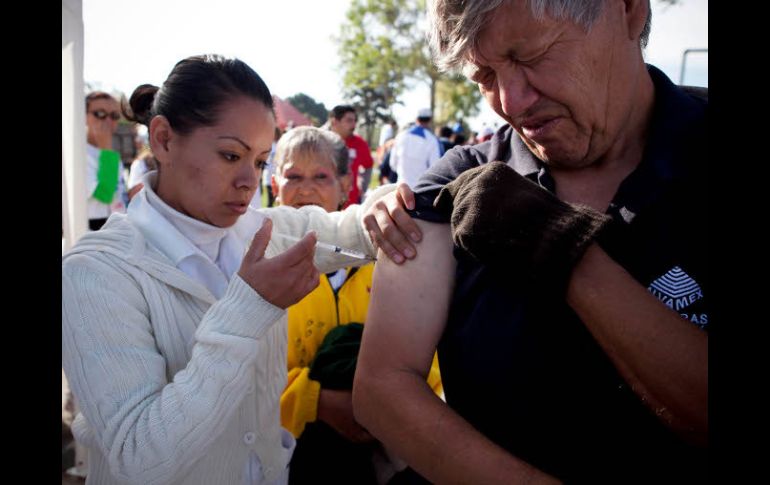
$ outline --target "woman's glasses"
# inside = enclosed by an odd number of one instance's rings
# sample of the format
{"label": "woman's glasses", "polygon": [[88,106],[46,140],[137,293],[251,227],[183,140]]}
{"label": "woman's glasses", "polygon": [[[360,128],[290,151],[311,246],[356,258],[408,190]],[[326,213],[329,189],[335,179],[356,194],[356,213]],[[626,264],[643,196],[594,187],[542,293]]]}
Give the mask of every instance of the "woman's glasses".
{"label": "woman's glasses", "polygon": [[109,116],[112,120],[116,121],[121,118],[121,114],[118,112],[111,112],[109,113],[103,110],[95,110],[90,113],[95,116],[97,119],[102,120],[106,119]]}

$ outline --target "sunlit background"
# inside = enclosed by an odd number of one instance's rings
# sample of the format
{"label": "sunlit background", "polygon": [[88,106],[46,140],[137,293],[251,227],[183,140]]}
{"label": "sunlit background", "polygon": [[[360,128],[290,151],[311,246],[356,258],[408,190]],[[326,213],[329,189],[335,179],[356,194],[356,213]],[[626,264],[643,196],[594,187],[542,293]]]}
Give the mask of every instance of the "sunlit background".
{"label": "sunlit background", "polygon": [[[161,84],[176,62],[192,54],[215,53],[241,58],[261,75],[273,93],[284,99],[302,92],[329,109],[335,105],[352,102],[343,89],[344,66],[341,61],[338,41],[342,26],[348,22],[346,15],[352,4],[352,0],[256,0],[134,0],[130,2],[115,0],[83,0],[84,41],[84,78],[88,88],[129,94],[141,83]],[[682,62],[685,49],[708,49],[708,0],[680,0],[672,5],[660,0],[653,0],[653,29],[645,55],[648,62],[659,67],[675,82],[708,87],[708,53],[696,52],[688,55],[682,81]],[[391,110],[400,126],[412,121],[420,108],[430,107],[430,91],[428,82],[412,79],[406,81],[406,87]],[[498,126],[500,119],[482,102],[477,115],[464,118],[471,129],[478,130],[484,125]]]}

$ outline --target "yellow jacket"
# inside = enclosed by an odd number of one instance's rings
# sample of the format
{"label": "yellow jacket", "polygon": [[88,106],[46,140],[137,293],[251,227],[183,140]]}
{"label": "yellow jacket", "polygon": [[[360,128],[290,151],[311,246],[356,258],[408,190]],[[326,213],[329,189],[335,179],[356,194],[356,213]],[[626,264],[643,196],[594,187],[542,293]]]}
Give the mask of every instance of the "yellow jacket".
{"label": "yellow jacket", "polygon": [[[326,275],[321,274],[319,286],[302,300],[288,309],[288,384],[280,399],[281,415],[281,424],[297,438],[302,434],[306,424],[317,420],[317,409],[321,383],[308,379],[310,365],[327,333],[337,326],[354,322],[365,323],[371,290],[374,262],[357,268],[348,268],[346,280],[335,295],[332,287]],[[441,396],[443,392],[439,372],[437,358],[434,354],[434,359],[427,381],[436,394]]]}

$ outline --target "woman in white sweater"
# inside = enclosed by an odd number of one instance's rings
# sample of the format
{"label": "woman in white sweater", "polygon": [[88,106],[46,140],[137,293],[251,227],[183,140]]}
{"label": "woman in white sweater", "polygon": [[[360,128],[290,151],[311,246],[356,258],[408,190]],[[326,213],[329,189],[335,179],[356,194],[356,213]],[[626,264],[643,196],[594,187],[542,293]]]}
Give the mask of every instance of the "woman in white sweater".
{"label": "woman in white sweater", "polygon": [[[132,483],[216,484],[285,483],[294,440],[279,424],[279,398],[286,384],[286,309],[318,285],[319,270],[325,272],[366,262],[315,249],[316,239],[375,255],[361,222],[364,208],[357,206],[333,214],[313,205],[299,210],[287,207],[257,211],[248,207],[272,144],[275,123],[270,92],[259,76],[242,61],[214,56],[196,56],[179,61],[161,88],[143,84],[134,93],[124,114],[149,126],[150,144],[159,168],[143,177],[144,187],[132,201],[126,214],[113,214],[101,230],[85,235],[62,260],[62,364],[81,411],[73,424],[74,437],[89,449],[88,483],[105,484]],[[271,231],[303,238],[291,247],[286,238],[271,239]]]}

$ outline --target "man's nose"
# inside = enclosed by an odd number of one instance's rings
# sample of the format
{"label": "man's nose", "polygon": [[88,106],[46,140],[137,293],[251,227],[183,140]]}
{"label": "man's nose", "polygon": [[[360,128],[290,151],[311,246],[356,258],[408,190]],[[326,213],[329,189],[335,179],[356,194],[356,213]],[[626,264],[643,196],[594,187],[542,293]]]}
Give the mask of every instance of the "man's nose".
{"label": "man's nose", "polygon": [[518,66],[514,66],[504,72],[498,74],[498,95],[501,105],[502,110],[509,118],[514,119],[524,114],[539,98],[539,94],[528,81],[526,74],[522,68]]}

